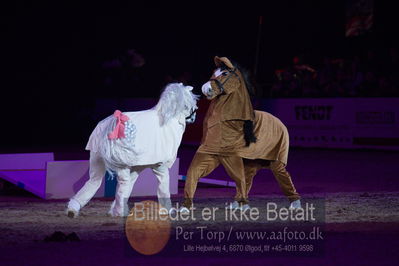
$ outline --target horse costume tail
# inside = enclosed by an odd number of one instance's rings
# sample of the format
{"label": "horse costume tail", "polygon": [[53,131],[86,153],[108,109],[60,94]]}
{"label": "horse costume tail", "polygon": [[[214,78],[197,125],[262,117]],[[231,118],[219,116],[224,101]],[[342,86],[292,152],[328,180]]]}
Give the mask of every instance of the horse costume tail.
{"label": "horse costume tail", "polygon": [[118,110],[116,110],[113,116],[109,117],[104,121],[105,125],[104,130],[102,133],[101,140],[99,144],[99,150],[104,161],[107,171],[112,172],[130,165],[134,164],[139,154],[137,152],[134,148],[134,140],[136,128],[131,122],[128,117]]}
{"label": "horse costume tail", "polygon": [[247,147],[248,145],[249,147],[250,143],[254,143],[258,140],[257,139],[254,133],[254,128],[253,121],[249,120],[245,120],[244,123],[244,137],[246,144]]}

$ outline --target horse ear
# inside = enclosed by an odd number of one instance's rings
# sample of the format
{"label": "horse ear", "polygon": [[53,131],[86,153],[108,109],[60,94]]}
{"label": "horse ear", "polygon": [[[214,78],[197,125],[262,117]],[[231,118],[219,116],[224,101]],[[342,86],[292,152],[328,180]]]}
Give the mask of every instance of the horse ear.
{"label": "horse ear", "polygon": [[193,89],[193,87],[191,86],[186,86],[186,88],[187,90],[192,91]]}

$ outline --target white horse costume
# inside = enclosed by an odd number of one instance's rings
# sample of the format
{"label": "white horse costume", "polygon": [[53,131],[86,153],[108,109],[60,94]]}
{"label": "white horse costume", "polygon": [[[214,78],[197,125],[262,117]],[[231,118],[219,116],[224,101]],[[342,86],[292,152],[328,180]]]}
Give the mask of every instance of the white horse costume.
{"label": "white horse costume", "polygon": [[88,203],[100,186],[106,170],[116,172],[118,181],[115,198],[108,213],[113,216],[126,216],[129,212],[127,203],[134,185],[140,172],[146,168],[151,168],[158,180],[157,196],[160,204],[167,209],[171,208],[169,184],[169,169],[176,159],[178,148],[185,130],[186,122],[191,123],[195,120],[195,113],[198,96],[193,94],[191,86],[185,86],[181,83],[173,83],[166,86],[157,105],[151,109],[143,111],[122,113],[118,110],[112,115],[99,122],[90,137],[85,150],[90,150],[90,168],[89,172],[90,178],[77,194],[69,201],[67,209],[68,216],[76,218],[80,209]]}

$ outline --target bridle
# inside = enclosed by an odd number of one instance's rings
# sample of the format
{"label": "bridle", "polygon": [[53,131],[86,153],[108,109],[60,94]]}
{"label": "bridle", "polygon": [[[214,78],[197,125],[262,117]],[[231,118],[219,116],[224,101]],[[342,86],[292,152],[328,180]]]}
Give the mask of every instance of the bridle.
{"label": "bridle", "polygon": [[187,116],[186,119],[191,119],[194,114],[196,113],[196,109],[195,108],[191,108],[191,112],[190,115]]}
{"label": "bridle", "polygon": [[196,110],[197,109],[193,108],[192,107],[190,115],[186,117],[185,118],[185,122],[189,124],[194,123],[196,116]]}
{"label": "bridle", "polygon": [[229,72],[229,73],[226,78],[223,82],[224,83],[220,82],[217,78],[211,78],[210,81],[215,81],[215,82],[219,88],[222,94],[224,92],[224,88],[223,85],[234,75],[238,77],[238,74],[236,72],[236,68],[235,68],[231,70],[229,69],[226,70]]}

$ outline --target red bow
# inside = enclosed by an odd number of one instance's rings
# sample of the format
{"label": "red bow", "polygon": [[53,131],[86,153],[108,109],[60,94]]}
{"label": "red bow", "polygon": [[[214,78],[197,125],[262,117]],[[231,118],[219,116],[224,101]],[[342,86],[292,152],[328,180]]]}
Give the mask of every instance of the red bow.
{"label": "red bow", "polygon": [[111,139],[125,138],[125,132],[124,134],[125,128],[125,122],[129,120],[129,117],[123,114],[121,111],[117,110],[116,110],[113,115],[117,118],[117,123],[114,129],[111,133],[108,134],[108,138]]}

